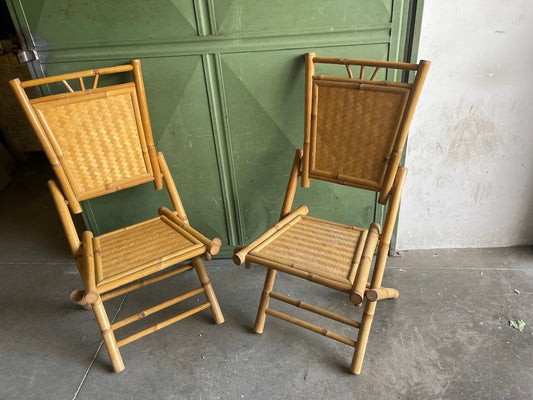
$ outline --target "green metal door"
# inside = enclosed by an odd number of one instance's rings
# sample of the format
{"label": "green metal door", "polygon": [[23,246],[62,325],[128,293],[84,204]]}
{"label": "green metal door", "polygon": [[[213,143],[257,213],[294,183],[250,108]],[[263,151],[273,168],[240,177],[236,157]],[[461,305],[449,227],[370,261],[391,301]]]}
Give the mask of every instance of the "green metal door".
{"label": "green metal door", "polygon": [[[220,237],[225,245],[221,254],[228,256],[233,246],[247,242],[277,220],[294,152],[303,143],[303,99],[304,53],[315,50],[316,55],[401,60],[413,49],[407,43],[416,18],[415,9],[409,0],[329,0],[284,1],[216,0],[147,0],[83,1],[43,0],[8,0],[10,11],[26,47],[37,52],[38,59],[30,63],[34,74],[55,74],[81,69],[121,64],[133,58],[141,58],[156,148],[164,153],[192,224],[206,235]],[[313,215],[365,226],[382,212],[372,194],[314,181],[310,190],[299,190],[295,203],[307,203]],[[87,221],[96,232],[104,232],[155,215],[159,204],[169,204],[165,195],[148,186],[129,190],[84,203]]]}

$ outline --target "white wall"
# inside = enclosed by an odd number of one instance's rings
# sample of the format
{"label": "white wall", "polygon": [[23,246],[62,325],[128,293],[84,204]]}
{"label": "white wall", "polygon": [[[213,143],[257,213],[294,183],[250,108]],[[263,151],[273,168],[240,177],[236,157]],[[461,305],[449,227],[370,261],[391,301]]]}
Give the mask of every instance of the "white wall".
{"label": "white wall", "polygon": [[399,218],[397,248],[403,250],[411,249],[508,246],[533,243],[533,0],[497,0],[425,0],[420,44],[418,54],[420,58],[430,60],[432,64],[411,129],[406,162],[409,172]]}

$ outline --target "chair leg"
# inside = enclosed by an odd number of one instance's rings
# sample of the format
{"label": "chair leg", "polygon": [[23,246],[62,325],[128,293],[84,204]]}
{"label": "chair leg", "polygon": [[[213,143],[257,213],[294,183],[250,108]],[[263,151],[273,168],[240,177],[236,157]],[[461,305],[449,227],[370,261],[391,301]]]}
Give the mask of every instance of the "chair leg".
{"label": "chair leg", "polygon": [[273,288],[276,276],[277,271],[271,268],[268,268],[258,310],[255,323],[254,330],[255,332],[260,334],[263,333],[266,317],[266,310],[269,304],[270,294]]}
{"label": "chair leg", "polygon": [[217,299],[207,274],[203,263],[200,257],[196,257],[191,260],[192,267],[193,266],[204,289],[207,300],[209,301],[211,310],[216,324],[221,324],[225,321]]}
{"label": "chair leg", "polygon": [[106,312],[100,296],[96,301],[92,306],[93,311],[97,319],[107,351],[111,360],[114,372],[121,372],[125,368],[117,343]]}
{"label": "chair leg", "polygon": [[368,302],[367,300],[365,307],[357,339],[353,357],[350,369],[351,372],[357,375],[359,375],[361,371],[363,361],[368,340],[370,330],[373,319],[375,309],[377,302]]}

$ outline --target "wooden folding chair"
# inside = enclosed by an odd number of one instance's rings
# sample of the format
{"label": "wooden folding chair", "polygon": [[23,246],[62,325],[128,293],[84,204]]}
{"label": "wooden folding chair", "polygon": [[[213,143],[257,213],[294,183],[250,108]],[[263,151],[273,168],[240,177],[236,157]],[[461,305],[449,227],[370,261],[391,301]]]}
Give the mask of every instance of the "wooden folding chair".
{"label": "wooden folding chair", "polygon": [[[268,268],[254,328],[257,333],[263,333],[266,314],[282,319],[326,336],[355,348],[350,371],[356,374],[360,373],[377,300],[399,297],[397,290],[381,286],[385,266],[407,170],[399,164],[410,124],[430,63],[424,60],[418,64],[338,58],[315,57],[313,52],[306,56],[304,149],[296,152],[279,222],[246,247],[235,250],[234,259],[235,264],[259,264]],[[377,192],[379,204],[388,205],[383,229],[374,221],[367,230],[311,217],[306,206],[302,206],[291,212],[299,176],[303,187],[309,187],[311,178]],[[361,320],[357,321],[272,291],[277,271],[288,273],[348,294],[351,301],[355,306],[365,305]],[[287,303],[359,329],[357,341],[271,308],[269,303],[271,298]],[[319,63],[346,66],[348,77],[315,74],[315,66]],[[392,82],[377,78],[381,76],[391,76],[393,70],[415,74],[413,83]],[[370,283],[368,279],[376,246],[378,250]],[[358,68],[359,75],[353,76],[352,67]]]}
{"label": "wooden folding chair", "polygon": [[[179,196],[162,153],[156,153],[153,140],[140,64],[140,60],[133,60],[131,64],[96,70],[90,70],[21,82],[17,79],[10,82],[45,151],[59,183],[51,179],[48,183],[79,270],[84,288],[71,293],[71,300],[93,309],[115,372],[119,372],[125,368],[119,349],[124,345],[207,308],[211,308],[216,324],[223,323],[224,319],[202,261],[218,253],[221,243],[218,238],[209,240],[190,226]],[[83,212],[79,202],[152,181],[158,191],[165,185],[175,212],[161,206],[158,217],[98,236],[87,230],[79,238],[70,213],[78,214]],[[200,281],[199,287],[111,324],[103,304],[107,300],[181,273],[194,268]],[[129,324],[201,293],[205,294],[207,302],[117,341],[114,332]],[[67,92],[29,99],[24,89],[61,82]],[[126,75],[128,83],[99,87],[99,77],[112,74],[121,79]]]}

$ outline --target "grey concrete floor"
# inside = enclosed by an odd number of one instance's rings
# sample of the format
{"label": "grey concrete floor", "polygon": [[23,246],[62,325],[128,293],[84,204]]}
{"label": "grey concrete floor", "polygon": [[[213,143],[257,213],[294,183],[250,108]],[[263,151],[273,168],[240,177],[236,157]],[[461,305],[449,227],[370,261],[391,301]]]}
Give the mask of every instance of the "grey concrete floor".
{"label": "grey concrete floor", "polygon": [[[71,304],[67,298],[71,290],[81,286],[45,182],[50,173],[38,159],[18,168],[12,183],[0,195],[0,399],[416,399],[533,399],[533,249],[529,247],[486,249],[411,251],[398,258],[390,258],[384,284],[400,289],[400,298],[378,304],[361,376],[351,375],[348,370],[351,359],[350,347],[268,316],[264,335],[254,334],[252,328],[265,270],[255,265],[250,271],[234,265],[228,260],[214,260],[206,265],[227,322],[215,326],[208,310],[121,348],[127,370],[113,374],[93,314]],[[159,283],[156,289],[146,288],[108,302],[107,309],[112,317],[122,317],[149,305],[161,297],[171,297],[196,285],[193,274]],[[275,286],[278,291],[348,315],[359,315],[346,296],[281,274]],[[354,338],[355,333],[312,315],[305,318]],[[525,329],[521,332],[509,326],[509,320],[525,320]]]}

